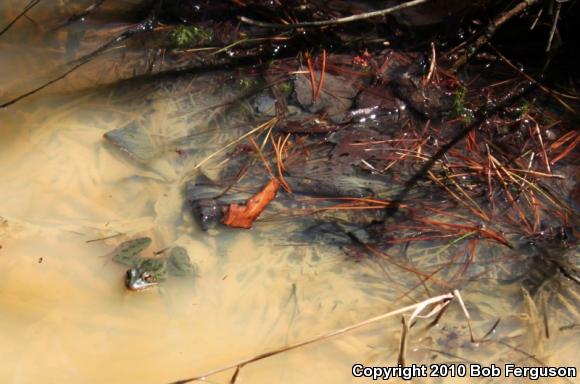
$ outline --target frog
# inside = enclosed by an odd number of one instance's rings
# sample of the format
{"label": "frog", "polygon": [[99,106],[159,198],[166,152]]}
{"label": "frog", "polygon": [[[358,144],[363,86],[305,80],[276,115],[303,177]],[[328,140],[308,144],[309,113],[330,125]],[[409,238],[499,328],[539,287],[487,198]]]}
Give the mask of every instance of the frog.
{"label": "frog", "polygon": [[142,237],[123,242],[114,250],[113,261],[130,267],[125,274],[125,287],[131,291],[141,291],[158,286],[170,276],[188,277],[197,275],[197,268],[192,264],[186,249],[180,246],[175,246],[170,248],[169,252],[161,252],[166,257],[150,258],[140,257],[140,253],[148,247],[152,242],[151,238],[147,237]]}
{"label": "frog", "polygon": [[113,252],[113,261],[128,266],[134,266],[135,260],[142,251],[151,245],[152,239],[148,237],[141,237],[134,239],[128,240],[124,242],[117,246]]}
{"label": "frog", "polygon": [[157,286],[161,283],[167,280],[168,273],[167,268],[167,261],[163,259],[141,259],[134,267],[127,270],[125,276],[125,285],[128,290],[133,291],[140,291]]}

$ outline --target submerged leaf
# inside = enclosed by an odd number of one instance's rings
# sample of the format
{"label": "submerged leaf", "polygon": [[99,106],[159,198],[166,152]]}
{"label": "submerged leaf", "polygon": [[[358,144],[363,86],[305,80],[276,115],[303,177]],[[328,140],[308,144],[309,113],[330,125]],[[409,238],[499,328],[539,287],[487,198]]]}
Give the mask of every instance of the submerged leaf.
{"label": "submerged leaf", "polygon": [[169,255],[167,268],[169,273],[173,275],[180,276],[192,276],[196,274],[196,267],[192,263],[186,249],[180,246],[175,246],[177,247],[173,247]]}
{"label": "submerged leaf", "polygon": [[133,267],[137,265],[140,260],[137,256],[146,248],[151,244],[152,240],[148,237],[143,237],[135,239],[129,240],[122,243],[115,249],[114,254],[112,259],[116,262],[128,266]]}
{"label": "submerged leaf", "polygon": [[271,201],[275,198],[280,185],[279,181],[277,179],[273,179],[259,192],[248,200],[245,205],[231,204],[228,208],[227,212],[222,222],[226,225],[231,227],[246,228],[251,228],[253,223]]}
{"label": "submerged leaf", "polygon": [[150,161],[159,156],[160,152],[157,145],[152,140],[150,136],[140,124],[135,122],[133,122],[121,128],[117,129],[105,133],[104,138],[111,142],[116,146],[131,156],[138,161],[145,163]]}
{"label": "submerged leaf", "polygon": [[[336,75],[326,74],[320,94],[314,103],[312,100],[312,85],[307,76],[297,76],[294,83],[297,100],[303,107],[308,109],[313,113],[321,112],[327,115],[330,120],[335,123],[343,122],[346,118],[347,113],[353,104],[353,100],[359,90],[357,80],[348,80]],[[315,78],[318,83],[320,80],[318,73]]]}

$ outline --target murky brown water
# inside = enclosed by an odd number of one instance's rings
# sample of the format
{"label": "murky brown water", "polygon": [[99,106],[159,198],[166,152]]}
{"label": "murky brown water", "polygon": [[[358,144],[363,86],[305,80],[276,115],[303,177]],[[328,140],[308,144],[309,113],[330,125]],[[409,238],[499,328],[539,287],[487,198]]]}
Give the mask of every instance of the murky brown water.
{"label": "murky brown water", "polygon": [[[70,93],[64,92],[104,78],[105,69],[93,64],[57,86],[19,104],[0,111],[0,246],[0,383],[163,383],[200,374],[232,363],[240,359],[342,327],[412,303],[399,297],[407,289],[392,284],[387,275],[401,273],[395,267],[348,261],[340,250],[326,247],[283,245],[288,223],[262,222],[251,231],[221,230],[203,234],[182,209],[181,173],[186,167],[177,156],[163,158],[147,168],[139,166],[103,143],[103,133],[135,121],[145,122],[153,133],[169,138],[190,128],[193,121],[182,118],[171,92],[151,103],[125,103],[118,88]],[[518,286],[508,284],[501,289],[487,280],[469,285],[461,292],[473,315],[476,334],[482,336],[499,316],[503,320],[492,338],[513,347],[494,342],[471,345],[459,306],[454,306],[435,329],[411,331],[407,361],[428,363],[436,361],[512,362],[538,364],[530,355],[547,364],[578,365],[579,360],[572,352],[578,345],[574,330],[554,331],[549,341],[542,336],[541,321],[525,301]],[[351,377],[351,366],[358,362],[368,365],[395,365],[399,348],[400,318],[395,318],[334,338],[243,367],[239,383],[338,383],[365,382]],[[174,244],[183,245],[199,268],[198,278],[170,281],[161,289],[138,293],[127,292],[123,285],[124,268],[110,261],[111,252],[122,240],[140,235],[152,236],[155,250]],[[25,39],[38,33],[28,20],[22,20],[0,40],[0,96],[4,100],[39,82],[44,74],[64,63],[67,53],[61,34]],[[189,160],[194,163],[233,138],[232,132],[205,134],[198,144],[200,151]],[[0,4],[2,26],[25,2],[13,0]],[[207,378],[208,383],[227,383],[233,371]],[[192,117],[199,131],[214,123],[205,117]],[[116,52],[97,61],[109,68]],[[211,97],[198,104],[219,102],[220,92]],[[105,241],[87,241],[122,234]],[[55,6],[45,4],[39,15]]]}

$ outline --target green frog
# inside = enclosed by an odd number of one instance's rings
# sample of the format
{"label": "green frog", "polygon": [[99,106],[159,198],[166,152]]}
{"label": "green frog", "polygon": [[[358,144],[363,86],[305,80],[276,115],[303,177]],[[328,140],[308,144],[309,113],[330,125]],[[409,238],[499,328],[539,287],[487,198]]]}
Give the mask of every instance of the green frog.
{"label": "green frog", "polygon": [[113,255],[113,261],[128,266],[135,266],[135,261],[143,250],[150,246],[152,242],[152,239],[148,237],[140,237],[132,240],[128,240],[122,243],[114,250]]}
{"label": "green frog", "polygon": [[141,291],[158,285],[166,280],[168,275],[167,265],[167,261],[163,259],[142,259],[134,267],[127,270],[125,277],[125,284],[126,288],[132,291]]}
{"label": "green frog", "polygon": [[126,288],[132,291],[139,291],[154,287],[167,280],[169,275],[185,277],[189,276],[193,276],[197,274],[196,267],[192,264],[186,249],[180,246],[172,247],[168,253],[163,252],[169,256],[157,258],[143,258],[139,254],[153,242],[149,237],[142,237],[124,242],[118,246],[114,252],[113,259],[116,262],[130,267],[125,274],[125,284]]}

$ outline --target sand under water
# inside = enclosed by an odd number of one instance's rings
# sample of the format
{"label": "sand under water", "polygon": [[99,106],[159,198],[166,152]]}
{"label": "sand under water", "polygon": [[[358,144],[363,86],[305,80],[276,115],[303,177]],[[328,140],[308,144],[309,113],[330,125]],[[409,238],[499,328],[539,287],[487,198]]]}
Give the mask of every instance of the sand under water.
{"label": "sand under water", "polygon": [[[201,374],[269,350],[300,341],[414,303],[402,294],[407,290],[388,276],[402,274],[395,266],[378,265],[371,260],[352,261],[338,247],[290,243],[293,226],[289,220],[258,222],[252,230],[217,229],[208,233],[200,230],[183,206],[181,171],[237,137],[239,121],[193,114],[185,116],[179,107],[187,81],[158,86],[163,97],[124,102],[126,85],[81,89],[92,82],[106,83],[109,68],[121,67],[119,54],[114,51],[59,84],[0,112],[0,357],[0,383],[165,383]],[[467,285],[460,290],[472,317],[476,336],[482,337],[500,317],[501,322],[485,342],[471,343],[461,307],[455,303],[436,326],[426,330],[427,321],[420,322],[409,332],[407,362],[426,364],[442,362],[462,363],[578,366],[578,328],[553,328],[548,340],[538,308],[517,283],[497,285],[490,277]],[[354,383],[372,381],[351,376],[352,364],[385,366],[396,365],[401,334],[400,316],[346,334],[245,366],[239,374],[240,383]],[[32,22],[23,19],[0,40],[0,94],[3,100],[18,93],[67,61],[67,39],[56,33],[40,38]],[[111,252],[121,241],[143,235],[153,237],[152,252],[170,245],[183,245],[198,268],[197,277],[169,280],[161,289],[129,293],[123,285],[124,267],[111,262]],[[184,161],[176,152],[145,168],[103,141],[103,133],[134,123],[146,124],[153,137],[167,137],[192,130],[203,132]],[[0,5],[2,25],[10,19],[22,2],[13,0]],[[219,103],[227,92],[204,92],[196,106]],[[227,383],[234,370],[206,378],[209,383]],[[210,74],[194,81],[210,83],[217,78]],[[411,274],[407,277],[415,285],[419,280]]]}

